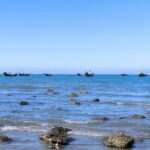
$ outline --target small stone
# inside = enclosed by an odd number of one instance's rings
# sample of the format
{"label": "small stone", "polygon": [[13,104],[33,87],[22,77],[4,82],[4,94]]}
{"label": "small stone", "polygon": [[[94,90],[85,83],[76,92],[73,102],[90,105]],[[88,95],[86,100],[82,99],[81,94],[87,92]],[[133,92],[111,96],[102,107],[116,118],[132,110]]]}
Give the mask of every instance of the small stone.
{"label": "small stone", "polygon": [[80,90],[79,93],[82,94],[88,94],[88,92],[83,90]]}
{"label": "small stone", "polygon": [[100,99],[98,98],[96,98],[92,101],[95,102],[100,102]]}
{"label": "small stone", "polygon": [[50,92],[54,92],[54,90],[50,88],[46,88],[48,89],[45,91]]}
{"label": "small stone", "polygon": [[59,92],[53,92],[54,95],[59,94]]}
{"label": "small stone", "polygon": [[75,102],[75,105],[80,106],[82,104],[79,102]]}
{"label": "small stone", "polygon": [[97,117],[96,120],[101,121],[108,121],[110,119],[107,117]]}
{"label": "small stone", "polygon": [[132,118],[137,119],[145,119],[146,117],[142,115],[141,115],[136,114],[132,116]]}
{"label": "small stone", "polygon": [[69,97],[77,97],[79,96],[75,93],[71,93],[70,92]]}
{"label": "small stone", "polygon": [[29,103],[25,101],[21,101],[20,104],[21,105],[29,105]]}
{"label": "small stone", "polygon": [[125,117],[121,117],[119,118],[120,120],[125,119]]}

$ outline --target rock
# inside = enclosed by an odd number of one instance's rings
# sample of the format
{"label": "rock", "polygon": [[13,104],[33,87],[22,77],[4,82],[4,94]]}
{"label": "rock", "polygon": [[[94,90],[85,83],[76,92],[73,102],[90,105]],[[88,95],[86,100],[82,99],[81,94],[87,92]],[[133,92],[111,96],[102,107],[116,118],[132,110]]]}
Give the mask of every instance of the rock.
{"label": "rock", "polygon": [[97,117],[96,120],[101,121],[108,121],[110,119],[107,117]]}
{"label": "rock", "polygon": [[75,93],[71,93],[70,92],[69,97],[77,97],[79,96]]}
{"label": "rock", "polygon": [[82,104],[79,102],[75,102],[75,106],[76,105],[80,106]]}
{"label": "rock", "polygon": [[29,103],[25,101],[21,101],[20,104],[21,105],[29,105]]}
{"label": "rock", "polygon": [[141,115],[136,114],[132,116],[132,118],[139,119],[145,119],[146,117],[142,115]]}
{"label": "rock", "polygon": [[100,102],[100,99],[99,98],[95,98],[94,100],[93,98],[93,102]]}
{"label": "rock", "polygon": [[69,142],[70,142],[74,139],[72,138],[68,135],[69,130],[70,131],[71,131],[70,129],[61,127],[55,127],[53,128],[49,131],[49,132],[44,135],[41,135],[40,138],[41,141],[45,142],[51,146],[56,149],[59,149],[61,146],[69,144]]}
{"label": "rock", "polygon": [[12,141],[12,139],[6,136],[2,135],[0,135],[0,142],[8,142]]}
{"label": "rock", "polygon": [[54,92],[54,90],[50,88],[46,88],[48,89],[45,91],[50,92]]}
{"label": "rock", "polygon": [[108,147],[121,148],[119,149],[124,148],[131,148],[134,142],[134,139],[132,137],[124,135],[124,133],[120,134],[119,134],[113,137],[108,137],[104,138],[103,143],[103,144]]}
{"label": "rock", "polygon": [[88,92],[83,90],[80,90],[79,93],[82,94],[88,94]]}

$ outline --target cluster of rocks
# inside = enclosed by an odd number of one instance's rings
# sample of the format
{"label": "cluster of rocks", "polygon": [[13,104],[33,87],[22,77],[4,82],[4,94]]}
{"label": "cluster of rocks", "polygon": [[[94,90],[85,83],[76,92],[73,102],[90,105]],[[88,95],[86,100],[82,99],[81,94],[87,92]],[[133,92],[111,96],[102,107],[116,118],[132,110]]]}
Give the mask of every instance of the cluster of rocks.
{"label": "cluster of rocks", "polygon": [[40,140],[50,145],[52,149],[53,148],[58,149],[63,146],[68,144],[73,140],[75,140],[69,136],[68,133],[70,130],[71,132],[71,129],[60,127],[55,127],[53,128],[49,131],[49,132],[45,134],[40,136]]}
{"label": "cluster of rocks", "polygon": [[[72,130],[67,128],[61,127],[55,127],[53,128],[48,132],[47,133],[40,136],[40,140],[45,143],[49,145],[50,147],[55,149],[59,149],[64,146],[69,144],[70,142],[74,140],[73,138],[68,135],[68,132]],[[131,136],[127,136],[122,132],[114,136],[106,137],[102,141],[105,146],[109,147],[122,149],[131,148],[136,140],[132,137]],[[138,137],[138,141],[142,141],[140,137],[140,140]]]}

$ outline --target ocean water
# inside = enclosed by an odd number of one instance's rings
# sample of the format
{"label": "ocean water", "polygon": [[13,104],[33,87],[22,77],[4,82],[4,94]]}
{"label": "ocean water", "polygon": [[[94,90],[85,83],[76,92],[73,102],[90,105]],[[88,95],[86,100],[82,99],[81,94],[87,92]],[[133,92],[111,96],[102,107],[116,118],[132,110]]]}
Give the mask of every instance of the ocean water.
{"label": "ocean water", "polygon": [[[128,135],[135,137],[140,137],[145,140],[142,142],[136,142],[134,145],[133,150],[150,150],[150,76],[141,78],[135,75],[131,75],[126,77],[122,77],[119,75],[97,75],[91,78],[81,76],[81,77],[74,75],[55,75],[51,77],[47,77],[43,75],[32,75],[28,77],[5,77],[0,74],[0,134],[3,134],[13,138],[15,140],[10,143],[0,143],[0,150],[50,150],[49,146],[40,142],[39,135],[45,132],[55,126],[61,126],[70,128],[73,131],[68,134],[77,139],[62,149],[67,150],[115,150],[105,147],[102,143],[103,137],[116,134],[119,131],[123,131]],[[145,116],[145,119],[133,119],[132,114],[140,114]],[[25,106],[18,105],[20,101],[25,101],[29,102],[29,105]],[[77,93],[79,97],[71,98],[67,95],[70,93]],[[100,117],[105,117],[103,116],[111,118],[107,121],[101,121],[97,119]],[[59,92],[59,94],[55,94],[46,90],[51,87],[55,92]],[[79,94],[80,90],[88,91],[88,94]],[[99,98],[101,102],[93,102],[93,98]],[[80,106],[73,104],[77,101],[82,103]],[[123,119],[119,118],[123,117]]]}

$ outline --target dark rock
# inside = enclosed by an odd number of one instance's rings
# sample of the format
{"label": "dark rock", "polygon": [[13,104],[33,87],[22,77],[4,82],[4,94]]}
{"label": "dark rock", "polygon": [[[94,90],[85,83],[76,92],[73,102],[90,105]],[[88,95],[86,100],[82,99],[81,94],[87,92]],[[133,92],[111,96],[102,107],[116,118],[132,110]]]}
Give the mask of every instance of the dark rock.
{"label": "dark rock", "polygon": [[75,93],[71,93],[67,96],[72,97],[77,97],[79,96]]}
{"label": "dark rock", "polygon": [[40,136],[40,140],[44,142],[45,142],[50,145],[54,148],[57,149],[64,145],[66,145],[74,139],[72,138],[68,135],[69,130],[70,131],[71,131],[70,129],[61,127],[54,127],[54,128],[50,130],[47,134],[43,135]]}
{"label": "dark rock", "polygon": [[124,148],[131,148],[134,142],[134,139],[132,137],[124,135],[124,133],[120,134],[119,134],[113,137],[107,137],[103,139],[103,144],[108,147],[121,148],[119,149]]}
{"label": "dark rock", "polygon": [[125,117],[121,117],[119,118],[120,120],[125,119]]}
{"label": "dark rock", "polygon": [[132,118],[139,119],[145,119],[146,117],[142,115],[141,115],[136,114],[132,116]]}
{"label": "dark rock", "polygon": [[12,139],[6,136],[2,135],[0,135],[0,142],[8,142],[12,141]]}
{"label": "dark rock", "polygon": [[75,102],[75,106],[76,105],[80,106],[82,104],[79,102]]}
{"label": "dark rock", "polygon": [[21,101],[20,104],[21,105],[29,105],[29,103],[25,101]]}
{"label": "dark rock", "polygon": [[100,99],[99,98],[95,98],[94,100],[93,98],[93,102],[100,102]]}

